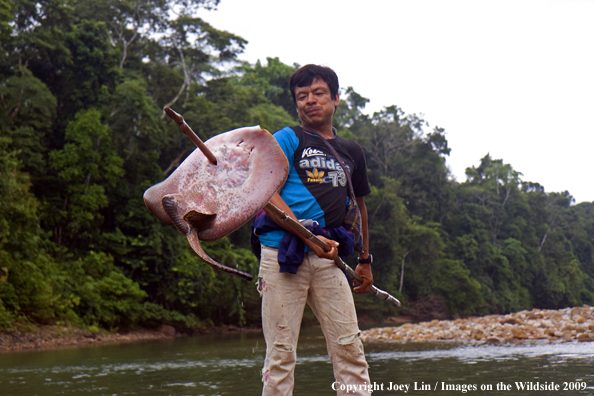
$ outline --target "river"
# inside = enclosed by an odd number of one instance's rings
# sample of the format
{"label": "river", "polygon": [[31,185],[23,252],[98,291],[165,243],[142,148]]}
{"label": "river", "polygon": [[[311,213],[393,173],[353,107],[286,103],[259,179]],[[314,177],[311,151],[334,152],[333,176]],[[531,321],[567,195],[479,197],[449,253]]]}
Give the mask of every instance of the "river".
{"label": "river", "polygon": [[[0,396],[102,395],[193,395],[259,395],[261,391],[260,371],[263,363],[265,348],[261,333],[212,335],[126,344],[43,351],[35,351],[0,354]],[[581,343],[517,345],[513,346],[466,346],[447,343],[399,344],[367,344],[365,349],[370,368],[373,395],[461,395],[468,394],[511,395],[594,395],[594,342]],[[305,329],[302,333],[298,350],[295,395],[332,395],[333,373],[326,352],[324,340],[319,329]]]}

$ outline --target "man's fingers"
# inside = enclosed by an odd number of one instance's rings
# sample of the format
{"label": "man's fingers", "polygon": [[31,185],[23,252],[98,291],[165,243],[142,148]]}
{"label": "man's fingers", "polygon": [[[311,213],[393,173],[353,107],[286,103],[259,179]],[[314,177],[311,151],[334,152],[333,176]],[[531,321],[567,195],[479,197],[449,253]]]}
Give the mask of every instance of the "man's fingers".
{"label": "man's fingers", "polygon": [[317,245],[313,245],[312,247],[311,245],[312,250],[318,257],[333,260],[338,255],[338,251],[336,247],[332,245],[329,246],[329,250],[325,250],[318,246]]}
{"label": "man's fingers", "polygon": [[318,238],[325,242],[329,248],[329,249],[322,252],[320,254],[317,252],[315,253],[319,256],[317,257],[326,258],[332,260],[338,255],[338,251],[337,248],[340,244],[338,242],[327,238],[322,236],[318,236]]}
{"label": "man's fingers", "polygon": [[373,284],[373,276],[371,270],[370,264],[358,264],[355,270],[356,274],[361,278],[362,282],[354,281],[354,286],[358,286],[354,290],[359,293],[365,293],[369,292]]}
{"label": "man's fingers", "polygon": [[337,249],[335,247],[331,247],[331,249],[322,253],[324,255],[319,257],[330,259],[328,260],[334,260],[338,253]]}
{"label": "man's fingers", "polygon": [[321,240],[325,242],[325,243],[331,247],[338,247],[339,245],[339,243],[337,241],[330,239],[327,238],[322,236],[316,236]]}
{"label": "man's fingers", "polygon": [[370,289],[373,284],[373,278],[363,275],[359,275],[363,283],[359,285],[360,281],[359,283],[357,280],[352,281],[355,287],[354,290],[359,293],[365,293],[369,292]]}

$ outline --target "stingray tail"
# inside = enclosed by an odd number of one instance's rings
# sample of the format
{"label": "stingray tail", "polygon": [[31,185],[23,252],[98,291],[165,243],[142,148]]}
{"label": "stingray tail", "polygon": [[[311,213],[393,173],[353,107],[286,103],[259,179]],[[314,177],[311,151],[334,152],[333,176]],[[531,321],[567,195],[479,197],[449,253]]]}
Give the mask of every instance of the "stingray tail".
{"label": "stingray tail", "polygon": [[193,228],[187,236],[190,244],[192,248],[199,257],[214,268],[226,272],[230,274],[244,279],[250,280],[254,279],[252,275],[248,273],[229,267],[219,263],[207,255],[200,245],[200,241],[197,235],[197,231]]}
{"label": "stingray tail", "polygon": [[[188,221],[180,216],[177,206],[176,195],[172,194],[163,197],[162,202],[163,208],[173,223],[180,233],[187,237],[191,247],[200,258],[215,269],[221,270],[235,276],[249,280],[253,279],[252,275],[248,273],[229,267],[219,263],[208,256],[202,248],[197,233],[196,227],[191,227]],[[210,214],[196,214],[190,213],[188,220],[191,222],[202,224],[202,223],[212,221],[214,215]]]}

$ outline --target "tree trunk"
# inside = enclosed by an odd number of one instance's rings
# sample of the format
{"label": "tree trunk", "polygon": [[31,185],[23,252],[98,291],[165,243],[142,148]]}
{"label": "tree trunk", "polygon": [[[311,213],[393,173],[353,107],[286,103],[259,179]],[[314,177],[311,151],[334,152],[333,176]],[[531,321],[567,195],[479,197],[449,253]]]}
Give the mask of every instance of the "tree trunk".
{"label": "tree trunk", "polygon": [[401,271],[400,284],[399,288],[399,292],[402,292],[403,285],[404,271],[405,259],[409,252],[407,250],[402,257]]}

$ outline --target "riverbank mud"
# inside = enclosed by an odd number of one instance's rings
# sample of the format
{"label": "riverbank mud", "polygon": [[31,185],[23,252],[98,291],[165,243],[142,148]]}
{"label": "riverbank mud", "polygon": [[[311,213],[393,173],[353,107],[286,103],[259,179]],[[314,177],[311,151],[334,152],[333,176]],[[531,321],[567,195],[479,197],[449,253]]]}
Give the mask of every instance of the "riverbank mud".
{"label": "riverbank mud", "polygon": [[518,343],[537,340],[553,342],[570,342],[574,341],[583,342],[594,341],[594,307],[585,306],[556,310],[536,309],[503,315],[492,315],[452,320],[436,320],[414,324],[408,323],[398,327],[373,328],[362,332],[362,342],[418,342],[441,341],[482,344],[499,344]]}
{"label": "riverbank mud", "polygon": [[21,330],[15,330],[3,333],[0,333],[0,353],[4,352],[49,349],[86,346],[115,343],[125,343],[141,341],[172,338],[176,336],[175,329],[171,329],[164,327],[157,330],[141,330],[122,333],[94,332],[69,326],[49,325],[44,326],[38,326]]}
{"label": "riverbank mud", "polygon": [[253,327],[219,326],[206,327],[192,330],[190,333],[177,331],[175,327],[164,324],[155,329],[144,329],[121,332],[92,331],[65,325],[34,325],[30,324],[22,328],[0,333],[0,353],[33,350],[53,349],[79,347],[108,344],[128,343],[153,340],[178,338],[201,334],[219,334],[261,331],[261,329]]}

